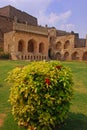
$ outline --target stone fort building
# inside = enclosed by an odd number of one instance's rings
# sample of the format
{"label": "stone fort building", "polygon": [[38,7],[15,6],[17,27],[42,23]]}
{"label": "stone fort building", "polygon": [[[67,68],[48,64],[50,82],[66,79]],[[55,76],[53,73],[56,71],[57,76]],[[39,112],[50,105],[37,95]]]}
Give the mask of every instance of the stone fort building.
{"label": "stone fort building", "polygon": [[51,60],[49,59],[58,60],[86,60],[87,62],[87,36],[86,39],[80,39],[78,33],[74,33],[73,31],[69,32],[64,31],[56,29],[55,27],[46,27],[48,26],[43,27],[38,25],[38,23],[37,18],[34,17],[9,5],[10,6],[7,6],[0,8],[0,50],[2,50],[5,52],[3,53],[8,53],[11,55],[11,59],[14,60],[31,60],[29,61],[36,60]]}

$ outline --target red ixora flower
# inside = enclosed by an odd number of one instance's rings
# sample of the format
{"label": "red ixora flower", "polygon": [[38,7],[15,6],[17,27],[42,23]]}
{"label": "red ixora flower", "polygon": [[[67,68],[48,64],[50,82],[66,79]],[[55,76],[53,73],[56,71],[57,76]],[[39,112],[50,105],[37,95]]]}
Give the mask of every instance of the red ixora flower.
{"label": "red ixora flower", "polygon": [[61,70],[62,66],[60,65],[61,66],[56,66],[57,69]]}
{"label": "red ixora flower", "polygon": [[50,79],[49,78],[45,78],[45,83],[49,85],[50,85]]}

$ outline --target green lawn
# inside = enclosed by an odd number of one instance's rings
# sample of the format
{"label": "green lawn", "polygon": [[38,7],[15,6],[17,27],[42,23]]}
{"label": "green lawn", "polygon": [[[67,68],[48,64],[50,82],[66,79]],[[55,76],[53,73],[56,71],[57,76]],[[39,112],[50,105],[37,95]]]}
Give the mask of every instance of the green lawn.
{"label": "green lawn", "polygon": [[[56,128],[56,130],[87,130],[87,78],[87,63],[77,62],[64,62],[62,63],[66,66],[69,66],[71,69],[73,74],[74,84],[73,89],[74,87],[74,94],[70,111],[69,116],[65,123],[65,125],[60,128]],[[11,107],[8,101],[9,93],[9,85],[5,80],[9,71],[10,71],[17,66],[23,66],[29,64],[29,62],[27,61],[6,61],[0,60],[0,117],[2,120],[0,122],[3,123],[2,128],[0,125],[0,130],[26,130],[23,128],[18,127],[11,114]]]}

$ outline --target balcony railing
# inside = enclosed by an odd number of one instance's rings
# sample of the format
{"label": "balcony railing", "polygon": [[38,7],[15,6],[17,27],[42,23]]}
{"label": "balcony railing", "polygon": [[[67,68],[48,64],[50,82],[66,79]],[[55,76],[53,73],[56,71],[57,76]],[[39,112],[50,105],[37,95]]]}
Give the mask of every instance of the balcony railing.
{"label": "balcony railing", "polygon": [[13,25],[13,31],[22,31],[26,32],[33,33],[41,35],[43,35],[47,36],[48,35],[48,31],[46,27],[36,26],[29,25],[21,23],[18,23],[14,22]]}

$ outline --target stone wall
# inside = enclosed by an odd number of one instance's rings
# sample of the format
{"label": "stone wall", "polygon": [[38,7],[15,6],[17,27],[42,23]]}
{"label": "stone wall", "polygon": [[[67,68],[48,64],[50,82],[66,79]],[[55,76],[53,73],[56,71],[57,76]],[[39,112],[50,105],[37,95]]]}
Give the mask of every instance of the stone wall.
{"label": "stone wall", "polygon": [[[72,34],[74,35],[70,34],[72,35],[61,36],[56,38],[56,41],[54,45],[55,46],[53,52],[54,50],[55,59],[60,60],[77,60],[81,61],[82,60],[87,60],[87,52],[86,39],[80,39],[75,36],[77,35]],[[75,47],[75,43],[77,42],[79,46],[77,47]]]}
{"label": "stone wall", "polygon": [[20,31],[29,32],[41,35],[45,35],[48,36],[48,29],[45,27],[38,26],[34,26],[26,24],[22,24],[21,22],[21,24],[17,22],[14,22],[13,25],[13,31],[18,31],[16,30]]}
{"label": "stone wall", "polygon": [[4,43],[3,45],[4,41],[3,35],[4,35],[1,29],[0,30],[0,52],[3,51],[4,47]]}
{"label": "stone wall", "polygon": [[61,30],[56,30],[56,36],[61,36],[70,35],[72,33],[68,32]]}
{"label": "stone wall", "polygon": [[[26,13],[16,9],[14,7],[8,6],[7,7],[1,8],[0,11],[0,47],[4,47],[4,52],[8,53],[7,52],[11,54],[11,58],[14,60],[46,60],[50,59],[57,60],[86,60],[87,62],[87,37],[86,35],[86,39],[80,39],[78,33],[70,32],[70,33],[65,31],[59,30],[53,27],[51,28],[39,26],[37,24],[37,20],[35,17],[31,16]],[[26,20],[29,20],[29,22],[26,22]],[[32,22],[32,26],[31,24]]]}
{"label": "stone wall", "polygon": [[0,16],[0,29],[2,33],[8,32],[12,30],[13,28],[13,20],[3,16]]}
{"label": "stone wall", "polygon": [[[30,15],[15,8],[11,6],[5,6],[7,7],[0,8],[0,49],[2,47],[3,49],[4,45],[4,33],[9,32],[13,30],[13,22],[16,21],[20,22],[21,23],[26,23],[28,26],[28,24],[36,26],[35,25],[37,26],[37,18],[34,17]],[[21,28],[23,28],[22,25]]]}
{"label": "stone wall", "polygon": [[0,16],[0,48],[2,48],[3,50],[4,46],[4,33],[11,31],[13,28],[13,20],[8,18],[4,16]]}
{"label": "stone wall", "polygon": [[11,6],[6,6],[2,8],[0,8],[0,15],[5,16],[9,18],[15,19],[16,18],[18,22],[22,23],[26,23],[26,22],[31,25],[35,25],[36,27],[37,23],[37,18],[34,17],[30,15],[25,12],[23,12]]}
{"label": "stone wall", "polygon": [[[9,52],[11,54],[11,58],[14,60],[45,60],[43,59],[47,60],[48,58],[48,37],[43,35],[39,35],[34,33],[19,31],[11,31],[13,32],[5,33],[4,38],[4,52]],[[30,42],[32,43],[34,47],[34,48],[33,52],[29,52],[28,49],[30,50],[29,46],[28,48]],[[21,50],[17,48],[19,48],[19,43],[23,44],[22,45],[22,49]],[[41,45],[42,43],[42,50],[41,48],[40,44]],[[33,43],[32,42],[33,40]]]}

